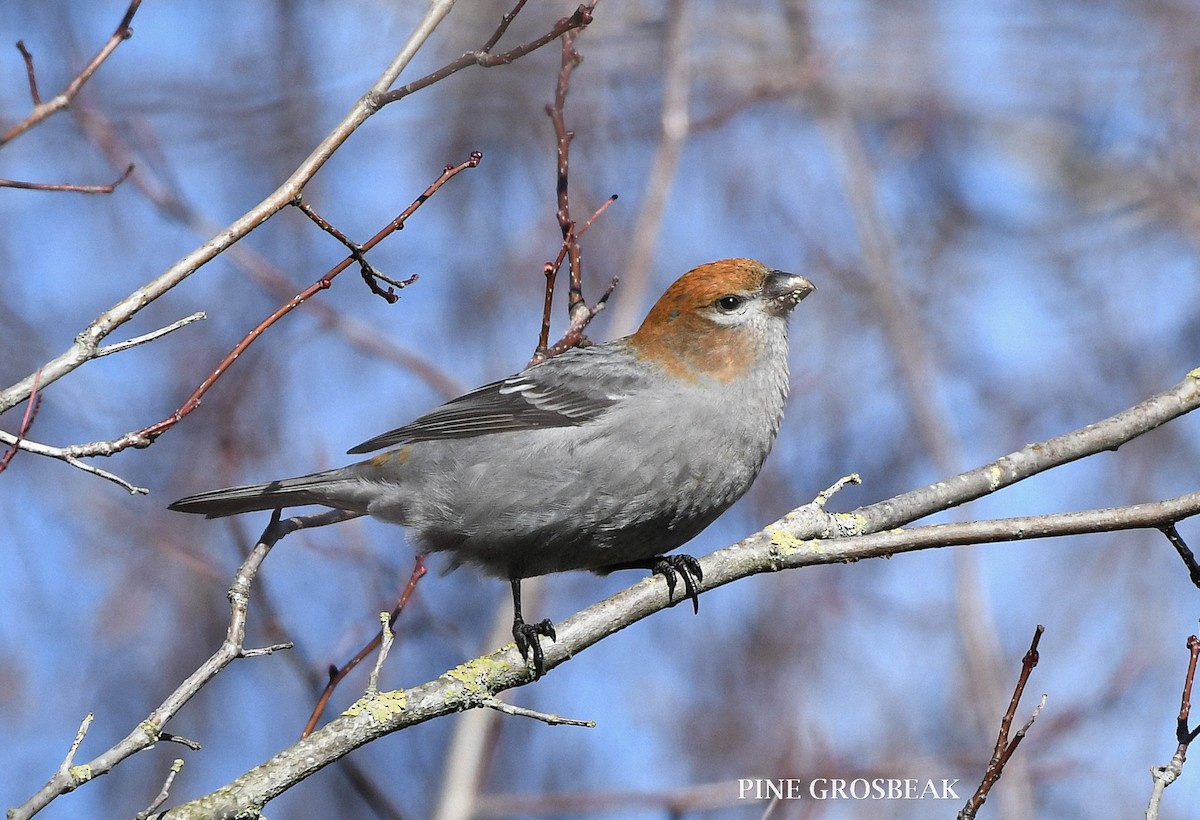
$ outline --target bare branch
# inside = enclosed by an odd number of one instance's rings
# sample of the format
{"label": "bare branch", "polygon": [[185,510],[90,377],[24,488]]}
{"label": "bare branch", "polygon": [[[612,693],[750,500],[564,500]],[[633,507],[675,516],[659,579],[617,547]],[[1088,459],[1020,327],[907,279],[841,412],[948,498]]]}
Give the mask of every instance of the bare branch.
{"label": "bare branch", "polygon": [[[582,252],[579,239],[587,229],[617,198],[614,194],[592,214],[581,229],[576,230],[576,225],[570,214],[569,185],[569,148],[575,134],[565,126],[565,105],[572,75],[583,59],[574,46],[578,31],[570,30],[562,35],[562,53],[553,102],[546,106],[546,112],[552,121],[556,147],[556,216],[563,237],[556,261],[544,265],[545,287],[542,324],[538,342],[529,364],[531,366],[561,353],[569,348],[585,344],[584,330],[606,305],[619,280],[613,278],[609,287],[594,306],[588,306],[582,292]],[[569,264],[569,284],[567,304],[569,325],[562,337],[552,345],[548,343],[554,289],[558,273],[565,259]]]}
{"label": "bare branch", "polygon": [[498,29],[478,51],[470,52],[441,68],[413,82],[388,92],[379,94],[376,100],[378,107],[392,103],[444,79],[465,68],[474,65],[486,68],[509,64],[551,42],[567,32],[584,28],[592,22],[592,13],[595,3],[580,6],[570,17],[562,18],[546,33],[527,43],[497,55],[491,54],[491,49],[507,29],[512,20],[525,4],[526,0],[519,0],[512,12],[504,16]]}
{"label": "bare branch", "polygon": [[[135,487],[117,476],[82,462],[81,458],[112,455],[131,447],[142,448],[150,446],[158,437],[181,421],[198,407],[203,396],[242,354],[253,343],[271,326],[319,292],[328,288],[335,277],[355,261],[352,254],[303,291],[293,297],[261,322],[242,339],[174,413],[154,424],[115,439],[59,448],[27,441],[0,431],[0,442],[6,442],[33,453],[62,460],[78,468],[117,483],[132,493],[147,494],[146,488]],[[369,250],[385,238],[403,227],[405,220],[449,180],[464,170],[477,166],[483,155],[474,151],[466,161],[458,165],[446,166],[439,176],[413,203],[361,247],[363,251]],[[97,347],[91,350],[88,358],[93,359],[156,338],[194,319],[190,317],[183,322],[129,341],[104,348]]]}
{"label": "bare branch", "polygon": [[[235,221],[159,275],[102,313],[77,335],[71,347],[41,367],[43,388],[63,377],[94,358],[100,343],[118,327],[132,319],[138,312],[237,242],[295,199],[309,181],[341,145],[378,109],[377,96],[388,89],[452,7],[454,0],[435,0],[403,47],[366,94],[277,189]],[[29,396],[33,376],[28,376],[8,388],[0,391],[0,414]],[[150,443],[131,434],[134,440],[128,444],[120,440],[109,447],[145,446]]]}
{"label": "bare branch", "polygon": [[73,766],[74,760],[79,748],[87,734],[90,727],[94,719],[94,713],[88,713],[82,721],[64,759],[59,768],[59,773],[63,775],[69,775]]}
{"label": "bare branch", "polygon": [[0,146],[21,135],[53,114],[67,107],[85,84],[116,49],[119,44],[132,36],[131,22],[142,0],[132,0],[116,29],[100,50],[71,81],[64,90],[48,101],[42,103],[38,94],[32,56],[21,42],[17,44],[25,61],[31,92],[35,105],[34,109],[27,117],[0,136]]}
{"label": "bare branch", "polygon": [[1200,406],[1200,368],[1193,370],[1177,385],[1107,419],[1076,431],[1025,447],[991,463],[949,479],[858,510],[863,517],[861,531],[873,532],[884,526],[898,526],[942,510],[971,501],[1043,471],[1104,451],[1114,451],[1128,441]]}
{"label": "bare branch", "polygon": [[367,696],[372,697],[378,693],[378,680],[384,664],[393,644],[394,634],[390,624],[390,617],[388,612],[380,612],[381,629],[380,633],[381,637],[379,651],[376,662],[369,675],[366,691]]}
{"label": "bare branch", "polygon": [[16,435],[8,448],[0,458],[0,474],[5,470],[20,448],[20,440],[26,436],[36,418],[41,405],[41,397],[38,393],[38,384],[40,377],[40,371],[34,374],[33,388]]}
{"label": "bare branch", "polygon": [[[9,811],[8,820],[27,820],[56,798],[75,789],[92,778],[109,773],[116,764],[164,739],[163,728],[196,693],[232,661],[248,655],[244,642],[251,587],[260,567],[273,546],[282,538],[297,530],[340,522],[358,516],[354,513],[334,510],[325,513],[281,519],[279,511],[274,513],[268,526],[237,572],[229,592],[231,612],[226,638],[221,647],[184,681],[123,740],[84,765],[72,766],[73,757],[91,721],[91,715],[86,719],[67,758],[47,784],[22,805]],[[181,738],[170,736],[172,740],[183,742]]]}
{"label": "bare branch", "polygon": [[23,450],[30,453],[60,460],[78,469],[117,484],[132,494],[147,494],[149,490],[143,487],[136,486],[115,474],[96,467],[80,460],[72,451],[78,447],[88,448],[94,445],[75,445],[68,447],[57,447],[43,444],[0,430],[0,443],[10,444],[10,451]]}
{"label": "bare branch", "polygon": [[[307,309],[311,318],[323,327],[340,335],[348,344],[370,355],[386,359],[414,374],[438,394],[448,399],[463,392],[467,386],[456,381],[434,362],[388,340],[362,320],[327,302],[309,301]],[[205,217],[172,186],[171,180],[155,177],[150,169],[152,164],[142,162],[143,171],[131,179],[131,184],[166,217],[175,221],[201,236],[214,235],[221,226]],[[280,299],[289,299],[296,293],[297,285],[287,274],[248,245],[237,245],[225,252],[224,259],[237,267],[265,291]],[[115,166],[130,162],[137,157],[132,148],[121,137],[110,121],[98,112],[77,107],[75,111],[85,131]]]}

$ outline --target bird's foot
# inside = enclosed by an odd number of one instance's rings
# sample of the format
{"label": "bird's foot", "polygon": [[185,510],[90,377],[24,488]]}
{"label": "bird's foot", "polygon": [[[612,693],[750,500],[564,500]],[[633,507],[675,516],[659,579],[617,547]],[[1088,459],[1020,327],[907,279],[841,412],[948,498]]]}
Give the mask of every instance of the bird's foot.
{"label": "bird's foot", "polygon": [[534,680],[536,681],[545,674],[544,653],[540,643],[540,636],[545,636],[556,642],[556,635],[554,627],[551,621],[546,619],[534,624],[528,624],[518,615],[514,620],[512,632],[516,645],[527,664],[532,653]]}
{"label": "bird's foot", "polygon": [[685,589],[684,598],[692,600],[694,612],[698,614],[698,584],[703,578],[703,572],[700,563],[695,557],[685,554],[654,556],[649,561],[649,567],[653,573],[663,575],[668,585],[668,599],[673,602],[677,576],[682,577]]}

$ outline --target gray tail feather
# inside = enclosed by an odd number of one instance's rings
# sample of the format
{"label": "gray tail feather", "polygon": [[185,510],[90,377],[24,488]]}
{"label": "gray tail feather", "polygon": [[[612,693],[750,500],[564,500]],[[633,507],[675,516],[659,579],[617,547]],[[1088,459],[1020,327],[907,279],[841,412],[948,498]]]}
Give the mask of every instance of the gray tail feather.
{"label": "gray tail feather", "polygon": [[325,473],[274,481],[260,484],[239,486],[208,491],[180,499],[168,505],[168,509],[193,514],[203,514],[210,519],[248,512],[315,504],[334,506],[329,490],[331,486],[343,480]]}

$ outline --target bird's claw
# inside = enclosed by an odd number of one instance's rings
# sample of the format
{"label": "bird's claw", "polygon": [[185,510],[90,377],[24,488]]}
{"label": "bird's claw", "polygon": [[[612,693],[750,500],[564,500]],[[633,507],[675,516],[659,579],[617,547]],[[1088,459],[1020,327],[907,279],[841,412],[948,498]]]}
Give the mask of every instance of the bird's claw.
{"label": "bird's claw", "polygon": [[677,575],[682,577],[685,589],[684,598],[692,600],[694,611],[698,615],[698,584],[703,578],[702,568],[698,560],[691,555],[683,554],[659,556],[653,560],[651,569],[654,574],[660,574],[664,576],[668,587],[668,599],[673,602]]}
{"label": "bird's claw", "polygon": [[528,624],[518,617],[514,622],[512,632],[516,645],[526,663],[532,653],[534,681],[545,675],[544,655],[539,636],[545,636],[556,642],[556,634],[553,624],[549,619],[545,619],[535,624]]}

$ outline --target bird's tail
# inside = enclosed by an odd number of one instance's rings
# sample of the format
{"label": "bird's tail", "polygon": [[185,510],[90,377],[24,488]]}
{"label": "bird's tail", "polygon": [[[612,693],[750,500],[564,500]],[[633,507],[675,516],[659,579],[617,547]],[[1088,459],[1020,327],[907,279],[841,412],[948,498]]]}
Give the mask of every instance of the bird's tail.
{"label": "bird's tail", "polygon": [[193,514],[203,514],[210,519],[248,512],[315,504],[340,508],[352,506],[338,503],[335,490],[345,485],[346,477],[336,470],[327,472],[259,484],[239,486],[213,490],[182,498],[168,505],[168,509]]}

